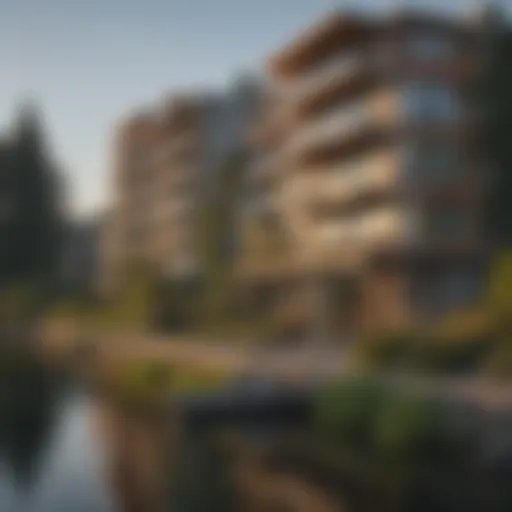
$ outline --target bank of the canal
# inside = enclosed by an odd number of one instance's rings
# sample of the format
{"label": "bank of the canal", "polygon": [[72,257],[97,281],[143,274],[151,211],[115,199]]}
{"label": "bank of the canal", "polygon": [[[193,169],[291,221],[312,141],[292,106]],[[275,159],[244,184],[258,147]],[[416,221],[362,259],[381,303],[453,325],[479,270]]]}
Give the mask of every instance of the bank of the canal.
{"label": "bank of the canal", "polygon": [[106,446],[100,440],[95,424],[96,400],[63,372],[45,367],[31,358],[25,356],[3,357],[0,367],[0,510],[7,512],[117,512],[119,508],[108,479]]}
{"label": "bank of the canal", "polygon": [[50,360],[35,352],[4,349],[0,355],[0,512],[158,512],[163,509],[163,494],[160,483],[164,473],[161,464],[165,459],[165,446],[167,422],[163,415],[147,409],[131,408],[123,401],[94,384],[95,374],[87,371],[73,359]]}

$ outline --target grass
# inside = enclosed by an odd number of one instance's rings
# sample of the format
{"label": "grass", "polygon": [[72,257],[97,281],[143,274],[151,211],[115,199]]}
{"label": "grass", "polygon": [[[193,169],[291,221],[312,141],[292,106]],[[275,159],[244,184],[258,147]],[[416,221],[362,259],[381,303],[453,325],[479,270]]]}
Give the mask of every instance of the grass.
{"label": "grass", "polygon": [[119,363],[104,370],[103,381],[106,389],[124,402],[130,405],[138,405],[148,407],[160,407],[166,403],[173,397],[180,394],[202,392],[206,393],[219,388],[229,381],[230,377],[226,372],[208,369],[201,369],[184,366],[174,366],[164,362],[142,361]]}

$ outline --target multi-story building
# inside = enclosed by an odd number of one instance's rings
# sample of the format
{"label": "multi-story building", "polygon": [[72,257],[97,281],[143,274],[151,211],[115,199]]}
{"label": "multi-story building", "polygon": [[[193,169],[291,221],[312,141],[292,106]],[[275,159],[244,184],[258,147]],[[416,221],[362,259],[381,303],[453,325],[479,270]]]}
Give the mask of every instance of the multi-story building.
{"label": "multi-story building", "polygon": [[[483,216],[489,177],[479,139],[477,82],[486,56],[474,25],[422,13],[401,11],[378,19],[345,12],[332,13],[269,58],[268,68],[273,121],[268,127],[273,146],[265,168],[277,183],[272,194],[291,245],[291,255],[278,278],[294,285],[285,289],[308,290],[301,310],[305,328],[314,328],[316,332],[351,332],[366,329],[394,329],[431,320],[473,299],[479,290],[487,245]],[[260,272],[260,281],[270,274],[270,265]]]}
{"label": "multi-story building", "polygon": [[121,124],[118,130],[115,151],[115,176],[113,204],[105,230],[102,285],[106,291],[115,289],[126,277],[134,266],[144,266],[172,278],[187,279],[198,276],[201,271],[198,250],[198,218],[201,206],[215,190],[217,172],[244,141],[245,125],[251,113],[252,88],[240,83],[228,93],[188,94],[177,95],[147,111],[133,116]]}

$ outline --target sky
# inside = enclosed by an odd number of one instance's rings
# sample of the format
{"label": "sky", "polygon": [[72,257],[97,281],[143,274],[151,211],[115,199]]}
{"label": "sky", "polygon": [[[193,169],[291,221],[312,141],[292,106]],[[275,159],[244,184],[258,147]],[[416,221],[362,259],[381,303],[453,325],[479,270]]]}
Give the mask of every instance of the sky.
{"label": "sky", "polygon": [[[406,0],[165,0],[0,0],[0,127],[8,128],[19,105],[26,101],[35,101],[41,109],[48,128],[51,146],[69,187],[70,202],[76,215],[85,215],[103,208],[109,195],[110,146],[116,121],[135,108],[157,101],[163,94],[191,86],[222,87],[242,72],[257,70],[268,55],[328,10],[347,3],[369,10],[378,9]],[[467,6],[475,0],[408,0],[412,3]]]}

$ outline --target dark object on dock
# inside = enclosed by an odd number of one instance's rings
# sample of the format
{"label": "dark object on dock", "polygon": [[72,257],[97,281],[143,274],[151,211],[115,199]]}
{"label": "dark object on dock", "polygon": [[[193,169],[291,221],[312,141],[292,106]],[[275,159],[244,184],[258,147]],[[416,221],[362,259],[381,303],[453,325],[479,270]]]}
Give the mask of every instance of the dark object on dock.
{"label": "dark object on dock", "polygon": [[190,427],[241,426],[267,425],[278,426],[306,424],[311,417],[313,405],[313,398],[311,392],[278,385],[262,380],[232,384],[227,388],[211,394],[186,396],[181,398],[176,404],[180,411],[184,424]]}

